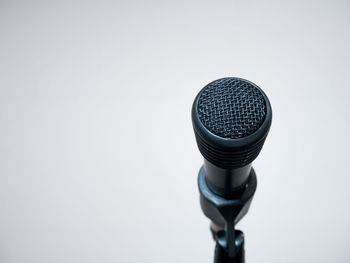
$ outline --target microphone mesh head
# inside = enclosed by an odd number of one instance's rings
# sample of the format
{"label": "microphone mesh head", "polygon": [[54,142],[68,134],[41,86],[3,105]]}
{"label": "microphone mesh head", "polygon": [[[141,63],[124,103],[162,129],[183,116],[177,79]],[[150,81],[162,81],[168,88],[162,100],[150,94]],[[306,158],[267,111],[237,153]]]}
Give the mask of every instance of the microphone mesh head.
{"label": "microphone mesh head", "polygon": [[207,85],[203,90],[198,100],[198,116],[203,125],[212,133],[220,137],[234,139],[242,138],[253,134],[264,122],[266,114],[266,106],[264,97],[258,89],[251,83],[242,79],[232,78],[223,78],[215,81]]}

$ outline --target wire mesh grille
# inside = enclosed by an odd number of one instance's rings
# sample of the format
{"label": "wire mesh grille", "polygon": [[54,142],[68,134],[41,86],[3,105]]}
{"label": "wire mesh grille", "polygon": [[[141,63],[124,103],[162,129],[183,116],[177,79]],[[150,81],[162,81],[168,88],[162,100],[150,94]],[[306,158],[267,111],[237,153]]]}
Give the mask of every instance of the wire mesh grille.
{"label": "wire mesh grille", "polygon": [[251,83],[241,79],[231,78],[223,78],[215,81],[207,85],[202,91],[198,101],[198,115],[200,120],[209,131],[218,136],[225,138],[238,139],[251,135],[261,126],[264,121],[266,113],[266,107],[264,98],[260,91]]}

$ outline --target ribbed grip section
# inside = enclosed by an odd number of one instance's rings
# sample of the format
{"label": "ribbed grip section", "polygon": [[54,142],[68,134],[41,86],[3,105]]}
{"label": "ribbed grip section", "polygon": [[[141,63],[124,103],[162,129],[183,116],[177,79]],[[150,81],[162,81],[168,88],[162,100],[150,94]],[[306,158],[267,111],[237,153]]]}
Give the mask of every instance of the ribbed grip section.
{"label": "ribbed grip section", "polygon": [[200,151],[204,158],[216,166],[224,168],[236,168],[246,166],[251,162],[259,155],[269,130],[271,123],[272,116],[271,107],[268,99],[262,90],[256,85],[246,80],[237,78],[225,78],[214,81],[203,88],[197,96],[192,107],[192,119],[196,140]]}
{"label": "ribbed grip section", "polygon": [[250,146],[249,148],[232,150],[223,150],[220,148],[216,148],[211,145],[204,140],[199,136],[195,133],[198,147],[201,153],[205,159],[219,167],[226,168],[235,168],[242,167],[250,163],[257,157],[261,150],[264,143],[266,137],[259,141],[255,144]]}

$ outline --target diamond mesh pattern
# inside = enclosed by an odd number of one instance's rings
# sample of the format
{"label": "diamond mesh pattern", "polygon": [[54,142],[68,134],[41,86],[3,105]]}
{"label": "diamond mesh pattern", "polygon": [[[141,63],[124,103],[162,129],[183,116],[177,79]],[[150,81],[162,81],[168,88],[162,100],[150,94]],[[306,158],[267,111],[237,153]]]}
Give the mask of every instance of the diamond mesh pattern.
{"label": "diamond mesh pattern", "polygon": [[266,112],[266,107],[264,98],[259,90],[255,86],[248,82],[241,79],[231,78],[223,78],[215,81],[207,85],[203,90],[198,101],[198,115],[200,120],[209,131],[218,136],[226,138],[236,139],[248,136],[254,133],[262,124],[265,118]]}

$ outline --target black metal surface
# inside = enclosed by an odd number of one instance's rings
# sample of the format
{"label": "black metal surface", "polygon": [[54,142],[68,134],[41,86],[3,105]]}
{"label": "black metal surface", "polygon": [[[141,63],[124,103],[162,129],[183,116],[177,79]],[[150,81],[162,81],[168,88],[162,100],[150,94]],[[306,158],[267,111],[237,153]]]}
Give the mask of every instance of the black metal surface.
{"label": "black metal surface", "polygon": [[232,199],[227,199],[213,192],[209,187],[206,181],[206,177],[204,168],[202,167],[199,172],[198,177],[198,184],[200,195],[200,201],[202,210],[205,215],[215,223],[218,227],[224,228],[227,222],[231,220],[236,225],[242,217],[247,213],[257,186],[257,180],[256,175],[254,169],[251,170],[247,183],[246,183],[243,191],[240,191],[239,195]]}
{"label": "black metal surface", "polygon": [[236,78],[224,78],[212,82],[203,89],[198,100],[198,115],[200,120],[209,131],[218,136],[225,138],[236,139],[248,136],[254,133],[262,124],[265,118],[266,112],[266,107],[265,100],[261,92],[250,82]]}
{"label": "black metal surface", "polygon": [[249,175],[251,171],[251,164],[246,165],[246,166],[234,169],[224,169],[217,166],[204,159],[204,166],[206,177],[206,181],[210,189],[215,193],[229,199],[234,197],[240,193],[248,179]]}
{"label": "black metal surface", "polygon": [[200,193],[201,208],[204,214],[209,218],[218,226],[225,230],[216,232],[214,235],[217,244],[220,248],[220,258],[226,257],[232,260],[238,256],[240,250],[244,244],[244,242],[238,242],[242,237],[238,237],[236,233],[235,226],[239,221],[248,211],[257,186],[256,174],[252,168],[244,189],[233,199],[227,199],[214,193],[208,186],[204,169],[203,166],[200,170],[198,177],[198,185]]}
{"label": "black metal surface", "polygon": [[216,244],[214,263],[245,263],[244,252],[244,236],[242,232],[235,229],[235,226],[248,211],[257,186],[257,181],[255,173],[251,166],[252,161],[257,157],[263,145],[271,125],[272,117],[271,107],[268,99],[262,90],[255,84],[246,80],[238,78],[225,78],[214,81],[202,89],[194,101],[192,109],[192,121],[198,147],[204,158],[204,166],[199,170],[198,182],[202,212],[213,222],[211,228]]}
{"label": "black metal surface", "polygon": [[236,248],[235,255],[234,257],[229,257],[228,253],[226,251],[223,246],[217,243],[215,248],[214,257],[214,263],[245,263],[245,257],[244,240],[244,236],[242,231],[236,230],[235,233],[235,244]]}
{"label": "black metal surface", "polygon": [[192,111],[192,121],[198,147],[204,158],[216,166],[223,168],[237,168],[245,166],[251,163],[258,155],[263,145],[271,124],[272,116],[271,106],[268,99],[262,90],[255,84],[246,80],[238,78],[223,78],[215,81],[209,84],[200,91],[193,104]]}

